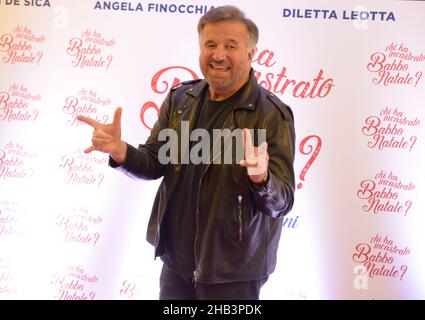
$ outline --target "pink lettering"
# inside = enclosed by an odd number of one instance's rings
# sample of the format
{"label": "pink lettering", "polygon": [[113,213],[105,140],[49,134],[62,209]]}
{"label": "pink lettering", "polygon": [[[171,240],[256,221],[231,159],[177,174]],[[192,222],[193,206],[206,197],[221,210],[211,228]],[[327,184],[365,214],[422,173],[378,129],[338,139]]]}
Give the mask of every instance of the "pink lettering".
{"label": "pink lettering", "polygon": [[371,250],[371,248],[368,244],[364,243],[361,243],[356,246],[356,252],[358,253],[353,254],[352,258],[354,262],[361,263],[367,262],[369,258],[369,254]]}
{"label": "pink lettering", "polygon": [[[324,70],[320,69],[318,75],[314,78],[312,82],[308,81],[302,81],[298,82],[294,80],[287,78],[286,73],[286,67],[283,67],[279,74],[268,73],[264,75],[266,79],[264,80],[261,79],[262,75],[260,71],[255,71],[255,75],[260,85],[273,92],[279,94],[284,94],[287,89],[291,86],[293,86],[292,91],[292,95],[297,98],[315,98],[317,97],[322,98],[328,95],[334,85],[332,77],[325,80],[323,76]],[[273,80],[276,76],[276,80],[273,84]],[[285,80],[281,86],[281,82],[285,79]]]}
{"label": "pink lettering", "polygon": [[83,47],[83,42],[81,38],[76,37],[69,40],[69,48],[68,46],[67,51],[68,55],[73,56],[88,54],[91,55],[100,55],[102,51],[101,50],[101,49],[96,47],[96,44],[91,45],[90,43],[87,47]]}
{"label": "pink lettering", "polygon": [[385,264],[382,264],[381,268],[376,267],[376,263],[368,262],[364,264],[371,279],[375,276],[384,276],[389,277],[398,278],[399,274],[399,273],[396,269],[395,271],[395,266],[392,266],[391,269],[386,268]]}
{"label": "pink lettering", "polygon": [[9,100],[9,95],[8,93],[3,91],[4,92],[0,92],[0,110],[5,109],[6,109],[8,100]]}
{"label": "pink lettering", "polygon": [[7,52],[11,49],[12,46],[11,45],[13,41],[13,36],[10,34],[3,34],[0,38],[0,51]]}
{"label": "pink lettering", "polygon": [[40,57],[35,55],[31,52],[29,54],[25,54],[25,52],[22,52],[19,54],[15,51],[12,50],[8,52],[8,56],[4,57],[3,60],[4,63],[9,63],[13,64],[18,63],[38,63],[39,59],[35,60]]}
{"label": "pink lettering", "polygon": [[276,61],[273,61],[274,53],[273,51],[266,50],[262,50],[257,56],[258,50],[257,48],[254,53],[253,63],[256,62],[260,65],[263,65],[267,67],[271,67],[276,64]]}
{"label": "pink lettering", "polygon": [[[158,82],[159,82],[161,77],[162,77],[170,71],[181,70],[187,71],[193,80],[199,79],[196,73],[190,69],[182,66],[169,66],[171,67],[164,68],[155,73],[151,81],[151,87],[154,92],[160,94],[162,94],[168,91],[170,86],[169,82],[165,80],[162,81],[163,84],[165,84],[165,88],[162,90],[158,88]],[[180,79],[174,76],[171,86],[172,87],[180,83]]]}
{"label": "pink lettering", "polygon": [[381,134],[375,134],[373,137],[373,141],[369,141],[367,145],[370,148],[378,147],[379,150],[382,150],[386,148],[403,149],[407,149],[409,146],[409,142],[404,139],[406,138],[402,137],[398,141],[396,137],[391,137],[390,139],[386,139],[385,135]]}
{"label": "pink lettering", "polygon": [[362,209],[366,212],[372,212],[376,214],[379,213],[387,212],[392,213],[402,213],[404,210],[403,206],[401,206],[399,201],[398,200],[396,204],[391,203],[388,199],[384,204],[379,198],[370,198],[368,202],[369,203],[368,205],[364,205]]}

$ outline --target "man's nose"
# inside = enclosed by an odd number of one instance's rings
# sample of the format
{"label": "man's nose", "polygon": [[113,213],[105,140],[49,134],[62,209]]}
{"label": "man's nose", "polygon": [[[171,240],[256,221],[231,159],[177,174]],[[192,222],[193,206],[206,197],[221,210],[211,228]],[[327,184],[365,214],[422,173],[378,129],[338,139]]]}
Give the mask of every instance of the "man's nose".
{"label": "man's nose", "polygon": [[214,60],[219,61],[220,61],[224,60],[226,55],[225,52],[224,48],[220,47],[218,47],[214,49],[213,56],[212,56]]}

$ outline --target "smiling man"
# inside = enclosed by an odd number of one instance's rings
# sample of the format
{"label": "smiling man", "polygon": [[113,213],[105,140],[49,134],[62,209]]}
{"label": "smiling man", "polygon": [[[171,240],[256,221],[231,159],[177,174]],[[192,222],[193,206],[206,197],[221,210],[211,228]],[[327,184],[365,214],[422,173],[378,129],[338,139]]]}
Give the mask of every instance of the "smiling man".
{"label": "smiling man", "polygon": [[[121,140],[121,107],[116,110],[112,124],[105,125],[83,116],[77,118],[94,127],[91,146],[85,152],[96,150],[110,154],[110,165],[134,177],[145,179],[163,178],[153,205],[146,238],[155,248],[155,257],[159,256],[164,262],[160,278],[160,299],[259,299],[260,289],[275,269],[278,248],[284,216],[292,209],[294,198],[294,170],[295,136],[293,115],[290,109],[274,95],[258,84],[251,66],[258,38],[258,28],[235,6],[220,6],[212,9],[202,16],[198,25],[200,51],[199,64],[205,79],[184,82],[171,89],[161,107],[160,115],[147,141],[136,148]],[[163,162],[159,151],[168,143],[177,138],[163,139],[169,131],[181,132],[192,137],[194,132],[203,132],[198,138],[209,143],[207,148],[198,148],[203,151],[219,150],[218,156],[225,156],[226,150],[221,145],[221,138],[202,139],[202,135],[213,136],[214,130],[238,132],[242,135],[243,159],[223,163],[215,161],[216,153],[199,155],[203,161],[183,161],[188,150],[198,150],[192,140],[183,147],[175,149],[179,161]],[[264,132],[264,139],[252,140],[251,130]],[[233,139],[229,146],[234,149],[236,144]],[[184,141],[186,137],[179,136],[177,140]]]}

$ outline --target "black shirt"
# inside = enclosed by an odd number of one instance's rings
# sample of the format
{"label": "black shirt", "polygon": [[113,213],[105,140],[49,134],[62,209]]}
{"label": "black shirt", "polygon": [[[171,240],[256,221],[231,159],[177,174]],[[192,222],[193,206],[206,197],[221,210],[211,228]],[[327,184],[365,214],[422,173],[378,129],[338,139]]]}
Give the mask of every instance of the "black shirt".
{"label": "black shirt", "polygon": [[[163,261],[176,271],[184,276],[193,277],[193,273],[195,269],[194,245],[196,233],[196,211],[201,177],[205,166],[205,160],[198,164],[193,164],[191,158],[188,164],[183,164],[181,170],[178,185],[191,187],[187,188],[176,188],[165,218],[165,254],[161,257]],[[205,97],[198,107],[196,123],[193,128],[201,128],[207,130],[210,138],[208,152],[213,142],[213,129],[220,129],[228,116],[239,99],[243,88],[241,88],[236,94],[222,101],[214,101],[210,99],[208,91]],[[200,140],[194,141],[190,141],[190,148],[199,143],[203,138],[197,138]],[[201,157],[202,151],[198,146],[196,155]]]}

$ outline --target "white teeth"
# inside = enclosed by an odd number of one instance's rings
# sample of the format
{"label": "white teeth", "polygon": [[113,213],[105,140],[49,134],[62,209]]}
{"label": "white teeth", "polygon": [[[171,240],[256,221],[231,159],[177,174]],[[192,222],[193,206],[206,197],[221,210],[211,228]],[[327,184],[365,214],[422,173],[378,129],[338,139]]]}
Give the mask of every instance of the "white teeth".
{"label": "white teeth", "polygon": [[228,68],[224,66],[221,66],[213,65],[211,66],[215,69],[222,70],[227,70]]}

